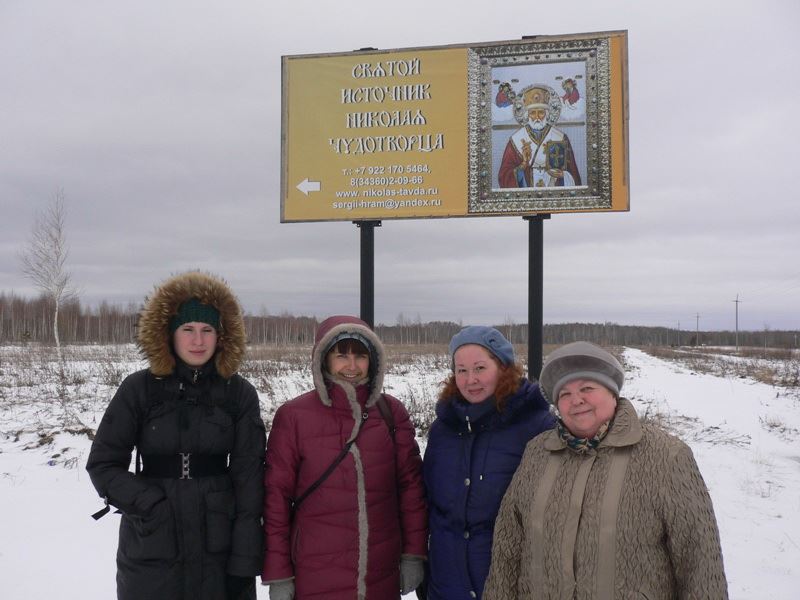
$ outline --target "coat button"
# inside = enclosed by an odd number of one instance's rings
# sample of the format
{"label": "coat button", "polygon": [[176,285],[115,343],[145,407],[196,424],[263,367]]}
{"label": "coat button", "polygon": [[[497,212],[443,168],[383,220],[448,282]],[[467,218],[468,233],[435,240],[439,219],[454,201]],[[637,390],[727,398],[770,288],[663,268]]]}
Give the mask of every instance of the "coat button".
{"label": "coat button", "polygon": [[470,597],[473,598],[477,598],[477,595],[475,591],[470,591]]}
{"label": "coat button", "polygon": [[469,539],[470,536],[469,531],[464,531],[463,535],[464,539]]}
{"label": "coat button", "polygon": [[470,483],[470,478],[466,478],[464,481],[464,485],[467,486],[469,486],[471,482]]}

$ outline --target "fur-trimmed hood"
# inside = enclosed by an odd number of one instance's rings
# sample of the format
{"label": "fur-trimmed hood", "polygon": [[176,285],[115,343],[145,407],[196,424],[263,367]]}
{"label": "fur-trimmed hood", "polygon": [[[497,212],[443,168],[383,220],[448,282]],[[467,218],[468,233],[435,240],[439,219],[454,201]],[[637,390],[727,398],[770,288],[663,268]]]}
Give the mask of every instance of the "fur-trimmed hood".
{"label": "fur-trimmed hood", "polygon": [[157,376],[167,376],[175,370],[176,359],[172,349],[172,335],[169,329],[170,319],[176,315],[181,304],[192,298],[216,308],[220,314],[220,325],[218,330],[217,347],[214,359],[217,372],[226,379],[237,372],[245,350],[246,339],[241,308],[238,301],[226,283],[220,278],[198,271],[191,271],[171,277],[156,287],[153,292],[146,300],[138,321],[137,344],[141,352],[149,362],[151,372]]}
{"label": "fur-trimmed hood", "polygon": [[315,342],[312,352],[312,366],[313,382],[323,404],[331,407],[331,400],[328,394],[325,378],[325,359],[333,340],[342,333],[355,333],[368,340],[371,345],[369,393],[366,403],[368,408],[374,405],[382,393],[386,362],[385,350],[379,338],[365,322],[353,316],[340,315],[327,318],[318,327],[315,337]]}

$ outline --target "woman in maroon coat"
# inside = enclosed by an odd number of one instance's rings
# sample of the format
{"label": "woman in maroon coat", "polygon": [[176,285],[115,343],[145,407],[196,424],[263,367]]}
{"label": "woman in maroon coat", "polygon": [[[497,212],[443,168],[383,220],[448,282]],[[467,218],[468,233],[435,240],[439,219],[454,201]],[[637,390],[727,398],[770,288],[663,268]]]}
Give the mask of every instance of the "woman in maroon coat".
{"label": "woman in maroon coat", "polygon": [[[264,528],[266,533],[266,550],[262,580],[270,586],[270,600],[391,600],[413,590],[422,579],[427,533],[427,518],[421,472],[421,459],[407,411],[397,399],[381,393],[386,361],[382,343],[366,323],[354,317],[340,316],[327,318],[319,327],[311,357],[314,389],[282,405],[274,416],[266,456]],[[313,487],[347,447],[343,457],[326,478]]]}

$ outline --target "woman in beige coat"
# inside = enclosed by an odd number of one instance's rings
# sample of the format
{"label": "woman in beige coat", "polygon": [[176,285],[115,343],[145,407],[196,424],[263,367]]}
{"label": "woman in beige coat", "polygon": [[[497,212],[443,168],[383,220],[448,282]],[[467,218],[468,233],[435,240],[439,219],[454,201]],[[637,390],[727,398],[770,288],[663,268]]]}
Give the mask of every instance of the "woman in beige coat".
{"label": "woman in beige coat", "polygon": [[524,457],[504,497],[496,523],[490,571],[483,600],[540,599],[727,599],[727,590],[717,526],[709,494],[688,445],[652,425],[640,423],[632,404],[618,395],[624,379],[623,367],[611,354],[585,341],[566,345],[549,355],[540,375],[540,386],[559,416],[558,428],[542,434],[528,444]]}

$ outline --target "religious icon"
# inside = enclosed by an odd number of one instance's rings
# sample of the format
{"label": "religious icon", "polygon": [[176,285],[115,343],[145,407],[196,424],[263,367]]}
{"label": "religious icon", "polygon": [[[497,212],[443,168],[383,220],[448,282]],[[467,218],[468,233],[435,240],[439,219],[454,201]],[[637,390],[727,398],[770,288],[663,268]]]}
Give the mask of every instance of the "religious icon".
{"label": "religious icon", "polygon": [[562,109],[562,100],[552,87],[541,83],[535,83],[524,87],[514,99],[514,117],[520,127],[508,138],[497,175],[499,188],[519,188],[565,186],[581,186],[581,177],[568,135],[556,126]]}
{"label": "religious icon", "polygon": [[[577,210],[610,209],[612,189],[618,190],[618,206],[627,205],[627,114],[624,102],[626,91],[625,32],[611,32],[576,36],[537,36],[529,40],[492,44],[472,48],[470,66],[470,156],[475,168],[470,173],[469,210],[470,214],[530,212],[546,213]],[[621,157],[615,164],[611,160],[611,153]],[[621,50],[616,55],[611,52],[614,45]]]}

